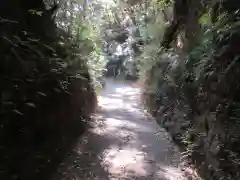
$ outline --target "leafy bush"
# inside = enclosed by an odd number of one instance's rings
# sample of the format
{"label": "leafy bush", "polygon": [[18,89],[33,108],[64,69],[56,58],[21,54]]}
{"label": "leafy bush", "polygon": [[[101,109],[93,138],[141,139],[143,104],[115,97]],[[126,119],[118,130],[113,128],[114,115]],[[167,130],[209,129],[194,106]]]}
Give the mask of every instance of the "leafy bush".
{"label": "leafy bush", "polygon": [[[13,12],[14,17],[19,19],[14,19],[8,20],[6,15],[4,20],[0,19],[0,44],[1,48],[0,53],[0,78],[1,82],[0,91],[0,121],[1,127],[0,138],[1,142],[0,155],[1,179],[10,179],[14,178],[27,179],[47,179],[58,160],[63,156],[77,136],[84,132],[89,115],[94,109],[96,105],[96,98],[95,93],[92,87],[92,82],[88,67],[89,54],[93,52],[95,47],[95,42],[88,38],[80,39],[86,33],[79,27],[78,35],[64,31],[55,25],[52,18],[52,14],[46,14],[50,11],[44,10],[43,1],[37,1],[24,3],[20,6],[9,1],[4,2],[7,6],[7,10],[1,11],[1,15],[7,12]],[[31,6],[32,12],[26,12]],[[40,14],[33,7],[42,11]],[[15,7],[18,13],[16,17]],[[36,22],[39,23],[36,29]],[[59,33],[63,36],[61,39]]]}

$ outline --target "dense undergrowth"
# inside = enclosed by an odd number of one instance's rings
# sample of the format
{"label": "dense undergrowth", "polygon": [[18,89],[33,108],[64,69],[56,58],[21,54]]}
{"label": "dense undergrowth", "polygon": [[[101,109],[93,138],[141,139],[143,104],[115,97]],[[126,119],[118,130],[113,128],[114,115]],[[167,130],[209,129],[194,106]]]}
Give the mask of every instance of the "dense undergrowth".
{"label": "dense undergrowth", "polygon": [[[140,58],[140,62],[142,65],[143,80],[146,86],[145,90],[142,96],[143,102],[148,110],[155,116],[159,124],[167,129],[172,136],[174,141],[178,143],[184,152],[184,156],[190,164],[194,164],[200,175],[208,180],[231,179],[239,179],[239,159],[240,155],[239,146],[239,131],[238,133],[239,121],[238,107],[239,101],[239,64],[238,60],[239,56],[239,20],[238,3],[234,1],[217,2],[208,6],[207,4],[203,7],[199,7],[195,14],[199,14],[201,16],[191,17],[191,10],[195,10],[197,5],[192,1],[188,6],[188,10],[176,32],[170,37],[169,33],[176,24],[172,23],[159,38],[159,34],[144,46]],[[165,42],[171,43],[170,48],[166,46]],[[154,17],[163,15],[160,13],[156,13]],[[156,21],[150,22],[157,27]],[[174,3],[173,8],[180,8]],[[191,37],[191,33],[196,34]],[[235,3],[235,7],[231,6]]]}
{"label": "dense undergrowth", "polygon": [[[90,113],[94,111],[97,102],[88,63],[89,55],[96,46],[90,38],[87,39],[79,24],[75,25],[79,30],[75,35],[73,30],[65,31],[61,28],[56,26],[54,15],[58,9],[56,4],[44,4],[42,0],[34,1],[18,1],[5,1],[1,2],[0,23],[0,56],[1,60],[0,65],[1,70],[0,75],[1,85],[0,92],[1,96],[0,113],[0,123],[1,127],[0,136],[0,179],[44,179],[48,178],[76,138],[84,132],[87,123],[90,119]],[[46,10],[47,5],[51,8]],[[58,23],[62,22],[58,19]]]}

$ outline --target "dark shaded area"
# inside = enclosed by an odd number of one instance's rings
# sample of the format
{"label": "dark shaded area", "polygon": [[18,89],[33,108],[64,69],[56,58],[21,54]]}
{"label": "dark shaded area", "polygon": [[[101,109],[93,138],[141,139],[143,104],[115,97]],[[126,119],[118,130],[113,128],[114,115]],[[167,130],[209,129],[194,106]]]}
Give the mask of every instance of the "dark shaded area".
{"label": "dark shaded area", "polygon": [[[57,9],[57,3],[47,10],[42,0],[19,0],[15,1],[11,0],[5,0],[1,2],[0,11],[0,60],[0,79],[1,83],[0,88],[0,149],[0,179],[6,180],[11,179],[37,180],[47,179],[55,170],[56,165],[60,162],[77,137],[81,135],[85,130],[89,114],[93,111],[96,104],[96,97],[91,84],[91,80],[86,66],[82,62],[82,67],[76,67],[83,70],[82,75],[84,79],[77,79],[60,65],[64,62],[64,58],[68,56],[69,50],[73,53],[76,49],[58,44],[59,37],[56,36],[57,28],[54,22],[54,14]],[[33,13],[36,11],[41,15]]]}

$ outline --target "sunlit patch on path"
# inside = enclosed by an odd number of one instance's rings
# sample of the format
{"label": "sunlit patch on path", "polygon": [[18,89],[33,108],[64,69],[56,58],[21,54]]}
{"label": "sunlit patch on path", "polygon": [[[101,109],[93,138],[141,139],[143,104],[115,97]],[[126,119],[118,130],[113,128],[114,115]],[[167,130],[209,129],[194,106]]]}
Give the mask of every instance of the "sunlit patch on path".
{"label": "sunlit patch on path", "polygon": [[140,89],[128,83],[118,82],[112,80],[108,80],[105,88],[101,93],[98,99],[99,103],[99,110],[94,116],[95,122],[94,127],[87,132],[84,137],[80,138],[73,149],[62,163],[53,179],[58,180],[79,180],[91,180],[165,180],[187,180],[183,173],[179,167],[179,152],[174,147],[168,139],[165,131],[159,127],[155,122],[142,111],[139,103],[140,95]]}

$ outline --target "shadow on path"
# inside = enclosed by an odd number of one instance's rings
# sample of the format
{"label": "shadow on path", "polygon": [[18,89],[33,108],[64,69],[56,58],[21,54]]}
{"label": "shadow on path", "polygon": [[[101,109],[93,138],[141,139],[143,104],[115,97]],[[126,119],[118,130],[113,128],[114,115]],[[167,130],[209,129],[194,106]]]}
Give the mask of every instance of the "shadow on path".
{"label": "shadow on path", "polygon": [[178,167],[180,156],[176,148],[171,144],[165,131],[159,127],[152,119],[143,112],[139,103],[140,92],[139,88],[134,87],[130,84],[108,80],[105,88],[99,97],[99,110],[94,116],[95,122],[93,126],[83,137],[79,139],[74,148],[69,153],[60,165],[57,173],[53,176],[52,180],[116,180],[177,180],[186,180],[186,178]]}

